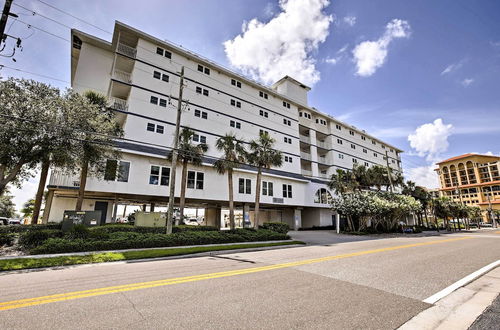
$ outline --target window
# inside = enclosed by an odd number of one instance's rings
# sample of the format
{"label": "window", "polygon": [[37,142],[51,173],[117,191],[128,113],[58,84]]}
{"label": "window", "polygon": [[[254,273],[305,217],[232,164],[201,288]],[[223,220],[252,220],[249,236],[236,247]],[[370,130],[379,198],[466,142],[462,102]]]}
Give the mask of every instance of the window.
{"label": "window", "polygon": [[343,141],[341,139],[337,139],[337,143],[341,145],[343,144]]}
{"label": "window", "polygon": [[273,184],[274,183],[270,182],[263,181],[262,184],[262,195],[269,196],[273,196]]}
{"label": "window", "polygon": [[339,153],[339,155],[338,153],[339,159],[344,159],[344,155]]}
{"label": "window", "polygon": [[293,162],[293,158],[289,156],[286,156],[285,154],[284,158],[285,162],[291,163]]}
{"label": "window", "polygon": [[162,81],[167,82],[169,82],[169,76],[165,74],[162,74]]}
{"label": "window", "polygon": [[364,166],[367,167],[369,167],[369,163],[368,162],[364,162]]}
{"label": "window", "polygon": [[172,55],[170,52],[159,47],[157,47],[156,54],[167,57],[167,58],[171,59],[171,55]]}
{"label": "window", "polygon": [[204,189],[204,172],[188,171],[187,180],[187,188],[192,189]]}
{"label": "window", "polygon": [[259,96],[265,98],[263,99],[268,99],[268,94],[261,91],[259,91]]}
{"label": "window", "polygon": [[209,96],[209,91],[207,89],[203,89],[203,95],[205,96]]}
{"label": "window", "polygon": [[383,145],[382,144],[382,149],[386,149],[387,148]]}
{"label": "window", "polygon": [[336,128],[337,130],[341,130],[341,126],[337,124],[336,123]]}
{"label": "window", "polygon": [[363,149],[363,153],[367,153],[367,149]]}
{"label": "window", "polygon": [[395,151],[392,149],[390,149],[390,152],[393,153]]}
{"label": "window", "polygon": [[201,94],[202,92],[202,88],[198,86],[196,88],[196,93]]}
{"label": "window", "polygon": [[304,115],[302,116],[308,119],[311,119],[311,115],[305,112],[301,113]]}
{"label": "window", "polygon": [[239,190],[238,190],[240,194],[251,194],[251,180],[249,179],[239,178]]}
{"label": "window", "polygon": [[353,163],[357,164],[358,163],[357,159],[353,158],[352,161]]}
{"label": "window", "polygon": [[170,168],[153,165],[151,168],[150,173],[149,184],[158,185],[168,186],[169,185],[170,173]]}
{"label": "window", "polygon": [[155,124],[151,123],[147,123],[147,131],[151,131],[154,132],[155,130]]}
{"label": "window", "polygon": [[236,87],[241,88],[241,82],[234,79],[231,79],[231,85],[236,86]]}
{"label": "window", "polygon": [[292,143],[292,139],[287,137],[284,137],[284,142],[290,144]]}
{"label": "window", "polygon": [[391,160],[391,161],[394,165],[395,161],[395,160]]}
{"label": "window", "polygon": [[197,134],[193,134],[192,140],[195,142],[204,143],[206,143],[206,136],[199,135]]}
{"label": "window", "polygon": [[210,69],[201,65],[198,65],[198,71],[208,75],[210,75]]}
{"label": "window", "polygon": [[234,106],[238,108],[241,108],[241,102],[239,101],[237,101],[233,99],[231,99],[230,103],[233,107]]}
{"label": "window", "polygon": [[203,94],[205,96],[209,96],[209,91],[206,89],[202,89],[201,87],[197,86],[196,89],[196,93],[201,94]]}
{"label": "window", "polygon": [[208,113],[204,111],[198,110],[200,109],[195,109],[194,115],[195,117],[199,117],[203,119],[207,119],[208,117]]}
{"label": "window", "polygon": [[165,50],[165,52],[164,56],[167,58],[171,59],[172,55],[171,52]]}
{"label": "window", "polygon": [[164,50],[162,48],[158,47],[157,48],[156,53],[159,55],[163,56],[164,54]]}
{"label": "window", "polygon": [[283,101],[283,106],[289,109],[290,109],[290,103],[289,103],[285,101]]}
{"label": "window", "polygon": [[355,135],[353,131],[349,131],[349,133],[352,137],[353,136]]}
{"label": "window", "polygon": [[291,126],[291,120],[289,120],[285,118],[283,120],[283,124],[290,126]]}
{"label": "window", "polygon": [[322,119],[318,119],[317,117],[316,122],[318,124],[320,124],[326,126],[327,124],[328,123],[324,120]]}
{"label": "window", "polygon": [[331,203],[333,199],[331,195],[326,188],[322,188],[318,190],[317,191],[315,195],[314,202],[314,203],[329,204]]}
{"label": "window", "polygon": [[376,153],[372,154],[375,156],[373,157],[378,157],[378,154]]}
{"label": "window", "polygon": [[157,105],[158,103],[158,97],[152,96],[150,98],[150,103],[153,104]]}
{"label": "window", "polygon": [[301,112],[299,112],[299,117],[303,117],[303,113]]}
{"label": "window", "polygon": [[354,149],[356,149],[356,146],[353,144],[351,144],[351,148]]}
{"label": "window", "polygon": [[239,122],[235,122],[237,121],[230,120],[230,126],[238,129],[241,129],[241,123]]}
{"label": "window", "polygon": [[161,73],[157,71],[154,71],[153,73],[153,77],[156,79],[161,79]]}
{"label": "window", "polygon": [[159,102],[159,106],[164,107],[168,106],[167,105],[167,100],[165,99],[160,99]]}
{"label": "window", "polygon": [[164,132],[164,126],[160,125],[156,125],[156,133],[158,133],[163,134]]}
{"label": "window", "polygon": [[259,131],[259,135],[267,134],[268,136],[269,132],[268,131],[260,129]]}
{"label": "window", "polygon": [[104,180],[109,181],[114,181],[116,178],[116,174],[118,165],[118,161],[116,160],[106,160],[106,163],[104,176]]}
{"label": "window", "polygon": [[374,140],[372,140],[372,144],[375,145],[376,145],[376,141]]}
{"label": "window", "polygon": [[292,198],[292,185],[287,184],[283,184],[283,198]]}
{"label": "window", "polygon": [[266,111],[260,110],[259,112],[260,116],[262,116],[266,118],[268,118],[268,112]]}
{"label": "window", "polygon": [[366,137],[365,136],[361,136],[362,141],[363,140],[366,140]]}

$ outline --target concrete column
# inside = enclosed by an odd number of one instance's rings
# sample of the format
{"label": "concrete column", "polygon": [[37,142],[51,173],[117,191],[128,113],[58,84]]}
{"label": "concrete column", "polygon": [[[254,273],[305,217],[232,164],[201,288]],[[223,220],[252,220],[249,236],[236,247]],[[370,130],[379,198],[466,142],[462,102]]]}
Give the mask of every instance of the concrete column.
{"label": "concrete column", "polygon": [[116,222],[117,216],[118,201],[117,197],[116,199],[115,197],[113,210],[111,222],[114,223]]}
{"label": "concrete column", "polygon": [[146,212],[146,210],[147,204],[143,204],[142,207],[142,211],[145,212]]}
{"label": "concrete column", "polygon": [[155,207],[155,203],[151,203],[150,206],[150,211],[153,212],[154,212]]}
{"label": "concrete column", "polygon": [[44,209],[42,218],[42,222],[43,224],[47,224],[49,219],[51,207],[52,205],[54,193],[54,190],[48,190],[48,193]]}
{"label": "concrete column", "polygon": [[302,209],[298,208],[297,208],[295,209],[294,210],[294,216],[293,229],[296,230],[297,230],[302,227]]}
{"label": "concrete column", "polygon": [[246,228],[251,227],[250,212],[250,205],[248,204],[244,204],[243,207],[243,227]]}
{"label": "concrete column", "polygon": [[318,157],[316,144],[317,144],[316,132],[313,130],[309,130],[310,141],[311,143],[310,149],[311,159],[311,166],[312,176],[319,176],[319,171],[317,161],[318,161]]}
{"label": "concrete column", "polygon": [[206,225],[208,226],[212,226],[220,229],[221,225],[221,208],[219,207],[212,207],[208,208],[205,208],[205,217]]}
{"label": "concrete column", "polygon": [[336,232],[337,234],[340,233],[340,215],[337,211],[336,216]]}

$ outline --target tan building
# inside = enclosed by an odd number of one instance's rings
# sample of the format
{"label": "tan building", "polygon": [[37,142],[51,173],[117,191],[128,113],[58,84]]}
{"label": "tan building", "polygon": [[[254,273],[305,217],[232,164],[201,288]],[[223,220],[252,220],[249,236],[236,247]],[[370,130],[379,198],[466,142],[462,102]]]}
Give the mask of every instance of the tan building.
{"label": "tan building", "polygon": [[[450,197],[455,201],[470,206],[479,206],[482,210],[486,211],[491,207],[492,210],[500,210],[500,157],[496,156],[475,154],[470,153],[447,159],[438,163],[439,168],[436,170],[439,176],[441,186],[440,191],[442,196]],[[487,212],[484,212],[485,221],[490,222]]]}

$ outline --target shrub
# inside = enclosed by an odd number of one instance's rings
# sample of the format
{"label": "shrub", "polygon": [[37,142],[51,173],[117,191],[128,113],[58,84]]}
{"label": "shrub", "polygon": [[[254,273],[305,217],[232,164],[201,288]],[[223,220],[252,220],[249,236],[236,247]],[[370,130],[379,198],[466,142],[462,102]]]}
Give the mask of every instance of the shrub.
{"label": "shrub", "polygon": [[[108,225],[93,227],[90,228],[91,231],[111,233],[118,232],[130,232],[143,233],[166,234],[166,227],[149,227],[133,226],[126,224],[108,224]],[[172,227],[172,232],[175,233],[190,231],[218,231],[217,227],[207,226],[196,226],[181,225]]]}
{"label": "shrub", "polygon": [[14,243],[14,239],[15,241],[16,234],[12,233],[0,233],[0,247],[5,245],[6,246],[12,246]]}
{"label": "shrub", "polygon": [[289,225],[285,223],[276,223],[270,222],[272,223],[265,223],[258,227],[260,228],[269,230],[280,233],[285,234],[287,234],[290,229]]}
{"label": "shrub", "polygon": [[290,238],[286,235],[268,230],[237,229],[233,231],[215,231],[211,230],[203,231],[187,231],[175,233],[170,235],[150,233],[124,232],[117,232],[105,233],[109,235],[107,239],[101,240],[90,238],[86,239],[49,238],[43,244],[30,250],[31,254],[56,253],[91,251],[114,250],[140,248],[179,246],[228,243],[279,240],[284,240]]}
{"label": "shrub", "polygon": [[44,229],[40,230],[31,230],[21,234],[19,240],[19,244],[23,247],[29,249],[41,245],[45,241],[50,238],[62,237],[63,235],[62,230],[52,229]]}
{"label": "shrub", "polygon": [[66,238],[71,239],[85,239],[89,237],[90,236],[89,229],[88,227],[83,224],[76,224],[65,234]]}
{"label": "shrub", "polygon": [[58,223],[49,223],[51,224],[41,225],[16,225],[0,226],[0,233],[21,233],[29,231],[39,230],[56,229],[61,229],[62,224]]}

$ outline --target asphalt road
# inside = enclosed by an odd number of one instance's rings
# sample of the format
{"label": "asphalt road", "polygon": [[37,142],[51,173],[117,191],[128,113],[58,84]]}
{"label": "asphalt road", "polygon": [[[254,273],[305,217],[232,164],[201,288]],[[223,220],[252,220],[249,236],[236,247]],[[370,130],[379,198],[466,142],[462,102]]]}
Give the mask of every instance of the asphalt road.
{"label": "asphalt road", "polygon": [[327,232],[300,232],[295,234],[315,245],[293,248],[195,258],[141,262],[125,262],[72,267],[64,269],[0,274],[0,329],[260,329],[392,329],[396,328],[429,306],[423,300],[467,275],[500,258],[500,232],[489,231],[484,233],[452,234],[430,237],[378,238],[338,236]]}

